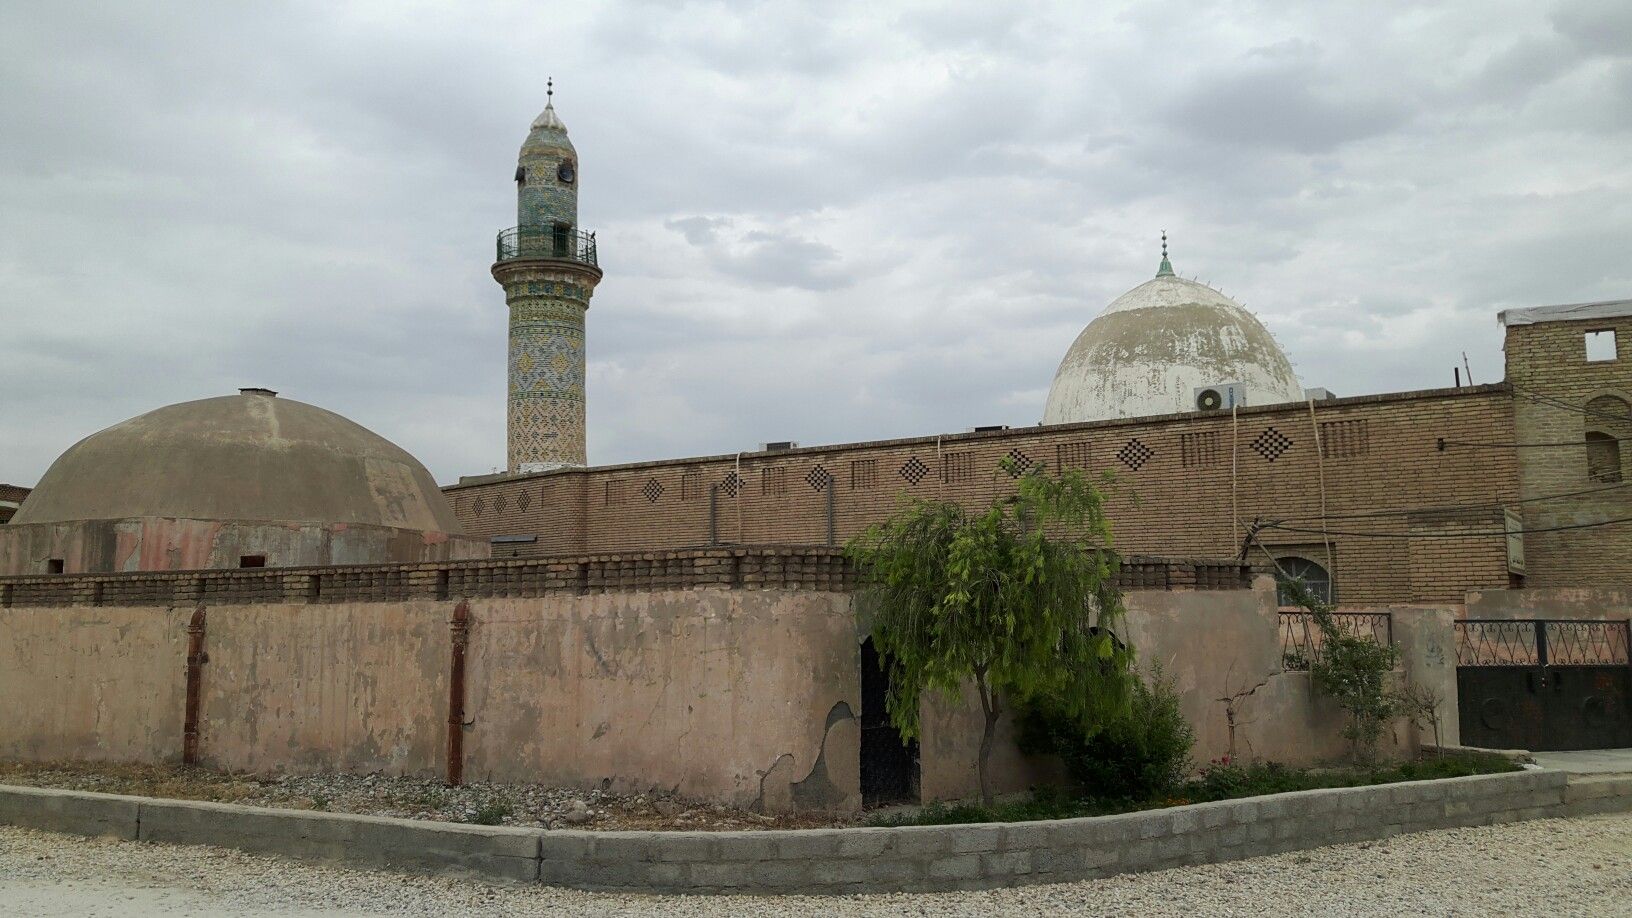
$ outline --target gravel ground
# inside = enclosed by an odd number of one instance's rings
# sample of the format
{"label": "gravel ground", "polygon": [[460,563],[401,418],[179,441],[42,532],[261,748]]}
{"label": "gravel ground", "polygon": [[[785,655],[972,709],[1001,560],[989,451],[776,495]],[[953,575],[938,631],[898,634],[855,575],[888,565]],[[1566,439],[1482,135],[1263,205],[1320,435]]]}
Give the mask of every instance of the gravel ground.
{"label": "gravel ground", "polygon": [[696,831],[827,827],[850,824],[855,820],[817,814],[767,816],[689,800],[670,794],[616,794],[595,790],[581,791],[536,785],[474,782],[450,789],[440,781],[372,775],[331,774],[261,776],[218,772],[196,767],[82,762],[44,763],[0,762],[0,783],[63,789],[233,803],[237,804],[511,826],[600,830],[677,830]]}
{"label": "gravel ground", "polygon": [[815,898],[647,897],[583,893],[542,887],[507,886],[310,866],[216,849],[90,840],[0,826],[0,911],[8,915],[145,915],[294,916],[378,915],[709,916],[1050,916],[1054,915],[1209,916],[1481,916],[1494,915],[1599,916],[1632,915],[1632,814],[1427,833],[1226,864],[1118,877],[1107,880],[976,893]]}

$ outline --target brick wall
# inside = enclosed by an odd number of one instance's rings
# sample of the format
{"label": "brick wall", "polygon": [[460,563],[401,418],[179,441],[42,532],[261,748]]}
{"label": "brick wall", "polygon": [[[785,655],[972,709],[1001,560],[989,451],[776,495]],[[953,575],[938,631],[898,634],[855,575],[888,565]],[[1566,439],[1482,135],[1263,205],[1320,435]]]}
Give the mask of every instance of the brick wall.
{"label": "brick wall", "polygon": [[1513,450],[1440,450],[1438,440],[1511,439],[1513,403],[1504,385],[1339,399],[1308,405],[1250,407],[1233,419],[1225,412],[984,432],[614,466],[475,481],[445,489],[466,532],[475,536],[536,535],[534,543],[496,543],[495,555],[539,555],[585,551],[637,551],[712,544],[840,543],[890,514],[905,497],[949,498],[977,506],[1014,487],[999,460],[1074,466],[1115,475],[1109,507],[1121,551],[1162,556],[1229,558],[1239,552],[1245,529],[1254,519],[1283,520],[1285,529],[1265,529],[1260,538],[1278,552],[1298,552],[1324,564],[1329,546],[1320,534],[1322,478],[1340,603],[1460,601],[1464,590],[1506,587],[1505,544],[1488,523],[1463,521],[1467,535],[1428,539],[1400,538],[1425,525],[1445,533],[1443,521],[1411,515],[1461,505],[1494,506],[1517,497],[1518,475]]}
{"label": "brick wall", "polygon": [[[856,588],[856,574],[839,549],[823,546],[759,546],[636,553],[356,566],[104,574],[0,576],[0,608],[47,606],[166,606],[194,604],[393,602],[420,599],[541,596],[547,594],[733,588],[845,592]],[[1118,580],[1125,590],[1225,590],[1249,588],[1255,569],[1232,562],[1134,557],[1124,558]]]}
{"label": "brick wall", "polygon": [[[1517,437],[1524,447],[1517,449],[1521,480],[1529,586],[1548,586],[1625,581],[1632,576],[1632,551],[1627,536],[1632,526],[1593,526],[1605,521],[1632,517],[1632,488],[1613,480],[1595,480],[1588,475],[1586,436],[1590,430],[1618,437],[1632,436],[1632,424],[1589,412],[1589,405],[1607,396],[1632,406],[1632,316],[1600,320],[1549,322],[1509,327],[1506,342],[1507,376],[1513,387]],[[1619,346],[1616,361],[1589,362],[1586,358],[1585,333],[1613,329]],[[1632,476],[1632,445],[1619,441],[1612,446],[1620,468],[1614,477]],[[1538,499],[1590,490],[1595,492],[1562,499]],[[1548,532],[1534,531],[1562,526],[1589,527]],[[1616,403],[1599,401],[1603,409]]]}

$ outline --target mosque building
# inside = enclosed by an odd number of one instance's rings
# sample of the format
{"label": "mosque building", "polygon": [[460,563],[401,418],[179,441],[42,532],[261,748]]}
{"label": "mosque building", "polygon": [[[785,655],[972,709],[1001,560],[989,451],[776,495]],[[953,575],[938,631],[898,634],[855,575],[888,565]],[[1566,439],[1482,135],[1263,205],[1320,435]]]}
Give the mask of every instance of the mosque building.
{"label": "mosque building", "polygon": [[511,310],[509,463],[506,474],[465,477],[446,491],[464,531],[491,540],[496,556],[523,557],[709,545],[838,544],[893,511],[903,496],[943,497],[982,505],[1005,486],[999,462],[1115,473],[1109,510],[1124,552],[1219,558],[1242,556],[1300,575],[1337,603],[1451,601],[1473,590],[1632,577],[1632,542],[1621,529],[1598,529],[1632,510],[1620,483],[1622,454],[1615,432],[1632,421],[1632,374],[1612,346],[1610,360],[1589,360],[1583,338],[1632,335],[1632,300],[1504,312],[1508,379],[1500,383],[1338,398],[1323,389],[1305,389],[1271,332],[1239,303],[1174,271],[1164,238],[1157,274],[1116,299],[1083,328],[1058,365],[1038,427],[973,430],[894,440],[800,448],[789,442],[708,457],[588,467],[583,446],[585,309],[598,279],[594,239],[577,229],[577,156],[551,104],[531,127],[518,168],[519,227],[501,234],[495,271]]}
{"label": "mosque building", "polygon": [[[1111,473],[1105,505],[1123,561],[1114,574],[1127,602],[1123,633],[1145,659],[1170,664],[1201,761],[1237,754],[1237,722],[1220,718],[1218,693],[1255,683],[1241,738],[1251,755],[1296,765],[1329,762],[1350,752],[1343,719],[1311,683],[1307,612],[1288,608],[1264,570],[1299,578],[1400,654],[1400,678],[1444,699],[1430,734],[1403,720],[1386,732],[1391,757],[1413,756],[1424,742],[1527,749],[1625,747],[1632,739],[1627,663],[1632,504],[1623,448],[1632,431],[1632,299],[1504,310],[1506,377],[1497,383],[1342,397],[1303,387],[1268,328],[1234,300],[1175,273],[1164,244],[1156,271],[1089,320],[1057,365],[1039,425],[802,447],[786,442],[708,456],[592,467],[585,452],[587,310],[601,277],[596,238],[578,223],[579,161],[551,99],[527,132],[516,166],[517,225],[499,233],[493,273],[509,311],[506,471],[439,488],[419,461],[383,437],[327,410],[256,388],[155,409],[71,445],[31,490],[0,486],[0,634],[1,756],[26,760],[176,761],[238,772],[352,771],[673,794],[769,813],[972,796],[975,752],[993,737],[973,698],[924,697],[922,741],[908,744],[884,716],[891,672],[856,625],[867,613],[840,544],[919,497],[985,507],[1031,470]],[[1001,794],[1039,786],[1052,773],[1023,755],[1006,719],[992,748]],[[1576,667],[1565,681],[1545,682],[1549,662]],[[1533,712],[1537,671],[1554,701]]]}
{"label": "mosque building", "polygon": [[1632,434],[1632,374],[1614,342],[1632,335],[1632,300],[1506,311],[1507,378],[1499,383],[1340,398],[1303,386],[1273,335],[1253,314],[1218,291],[1175,273],[1164,241],[1158,270],[1096,315],[1063,354],[1036,427],[974,429],[931,436],[799,448],[791,442],[703,457],[603,466],[586,464],[586,317],[600,278],[597,239],[579,223],[580,159],[552,100],[529,126],[516,163],[517,225],[498,234],[493,276],[502,287],[509,316],[506,472],[468,477],[439,491],[421,465],[396,446],[336,415],[259,390],[163,408],[93,435],[64,453],[0,534],[0,574],[399,562],[492,556],[527,557],[733,545],[838,545],[915,495],[984,504],[1031,466],[1115,473],[1108,500],[1121,550],[1129,554],[1246,559],[1298,574],[1339,604],[1458,601],[1469,591],[1624,579],[1632,574],[1632,545],[1614,523],[1632,512],[1622,481],[1622,434]]}

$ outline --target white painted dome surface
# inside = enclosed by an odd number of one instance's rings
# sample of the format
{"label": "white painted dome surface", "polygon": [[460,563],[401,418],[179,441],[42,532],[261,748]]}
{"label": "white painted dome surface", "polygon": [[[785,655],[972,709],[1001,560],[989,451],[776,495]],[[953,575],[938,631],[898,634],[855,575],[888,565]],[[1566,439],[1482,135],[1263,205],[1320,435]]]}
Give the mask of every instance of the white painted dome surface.
{"label": "white painted dome surface", "polygon": [[1265,326],[1243,307],[1204,284],[1164,273],[1118,297],[1080,333],[1059,366],[1046,401],[1043,424],[1059,424],[1194,411],[1194,391],[1198,388],[1236,382],[1245,386],[1247,406],[1301,401],[1304,392],[1289,361]]}

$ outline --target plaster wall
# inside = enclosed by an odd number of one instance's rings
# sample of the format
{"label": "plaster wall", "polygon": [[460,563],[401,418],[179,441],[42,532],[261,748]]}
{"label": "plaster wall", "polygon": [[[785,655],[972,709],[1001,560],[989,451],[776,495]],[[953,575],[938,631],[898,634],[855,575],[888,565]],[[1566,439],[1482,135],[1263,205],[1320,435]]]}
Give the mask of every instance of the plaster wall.
{"label": "plaster wall", "polygon": [[62,559],[65,573],[238,568],[242,555],[263,555],[271,567],[444,561],[488,557],[489,548],[485,540],[446,533],[347,523],[322,524],[269,521],[227,521],[147,517],[140,518],[9,525],[0,530],[0,574],[45,574],[48,559]]}
{"label": "plaster wall", "polygon": [[[582,788],[655,789],[764,810],[859,808],[859,654],[850,595],[834,591],[706,589],[470,599],[464,760],[466,779],[540,782]],[[453,599],[355,603],[260,603],[208,607],[201,688],[200,754],[210,767],[263,773],[341,771],[433,777],[445,774]],[[10,608],[0,614],[0,696],[7,699],[7,717],[0,719],[0,756],[29,760],[100,759],[153,762],[179,759],[183,728],[187,626],[191,608]]]}
{"label": "plaster wall", "polygon": [[203,762],[217,768],[257,772],[380,771],[387,774],[432,777],[443,773],[449,656],[449,602],[414,601],[399,603],[223,605],[209,608],[205,649],[210,658],[203,668],[200,750]]}
{"label": "plaster wall", "polygon": [[473,602],[466,774],[477,779],[535,781],[632,791],[657,789],[775,811],[795,808],[855,808],[859,806],[859,654],[850,595],[837,593],[721,590],[610,593],[596,596]]}
{"label": "plaster wall", "polygon": [[[1351,747],[1341,733],[1345,721],[1342,711],[1314,691],[1309,673],[1284,671],[1273,579],[1260,576],[1250,591],[1142,591],[1126,593],[1127,614],[1119,635],[1132,644],[1146,673],[1158,665],[1180,694],[1182,711],[1197,733],[1193,759],[1197,767],[1231,753],[1230,730],[1222,698],[1251,689],[1238,703],[1234,753],[1242,760],[1274,761],[1292,765],[1319,765],[1347,759]],[[921,782],[925,801],[967,798],[978,794],[977,757],[982,718],[972,690],[958,700],[925,702]],[[1456,743],[1455,610],[1448,608],[1399,607],[1386,609],[1393,617],[1395,642],[1402,647],[1402,662],[1394,678],[1428,686],[1442,699],[1442,739]],[[1063,778],[1059,762],[1023,756],[1015,746],[1012,718],[1002,717],[993,756],[996,793],[1013,793]],[[1412,726],[1402,721],[1392,724],[1379,742],[1379,754],[1390,759],[1414,755],[1423,740]]]}
{"label": "plaster wall", "polygon": [[1632,589],[1606,586],[1559,586],[1555,587],[1533,587],[1515,590],[1492,590],[1471,592],[1466,595],[1466,617],[1470,619],[1504,619],[1624,620],[1632,618]]}
{"label": "plaster wall", "polygon": [[74,760],[152,762],[179,759],[182,743],[188,611],[160,608],[82,608],[12,609],[0,614],[0,699],[4,699],[4,716],[0,718],[0,757],[33,761]]}

